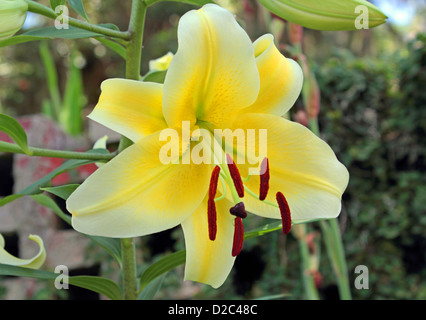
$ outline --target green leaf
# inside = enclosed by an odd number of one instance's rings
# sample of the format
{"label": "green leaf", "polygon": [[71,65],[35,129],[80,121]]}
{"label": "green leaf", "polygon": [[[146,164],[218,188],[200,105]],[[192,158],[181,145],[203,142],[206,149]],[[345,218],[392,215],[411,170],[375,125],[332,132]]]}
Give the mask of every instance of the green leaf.
{"label": "green leaf", "polygon": [[80,185],[78,184],[67,184],[69,185],[65,185],[53,187],[49,187],[39,188],[42,190],[53,194],[65,200],[67,200],[71,193],[75,191],[75,189]]}
{"label": "green leaf", "polygon": [[[121,256],[121,244],[119,239],[114,238],[110,238],[99,236],[94,236],[83,234],[105,249],[118,263],[121,266],[122,261]],[[57,205],[55,201],[49,197],[43,194],[38,194],[32,196],[35,201],[48,208],[52,210],[62,219],[67,223],[71,225],[71,217],[67,214],[63,212],[61,208]],[[60,195],[64,196],[64,190],[62,190]]]}
{"label": "green leaf", "polygon": [[[53,26],[48,26],[50,27],[46,27],[33,30],[27,32],[22,34],[21,36],[29,36],[36,37],[41,38],[39,37],[54,39],[54,38],[71,39],[85,38],[94,37],[103,37],[104,35],[94,32],[72,26],[67,29],[58,29]],[[105,27],[109,27],[111,25],[101,25]]]}
{"label": "green leaf", "polygon": [[85,96],[83,90],[83,85],[82,81],[81,70],[75,65],[74,60],[75,55],[73,52],[71,55],[71,63],[67,80],[65,88],[62,107],[59,119],[62,126],[68,134],[76,136],[82,133],[83,127],[83,119],[81,114],[81,110],[83,109],[85,101]]}
{"label": "green leaf", "polygon": [[56,7],[60,5],[64,5],[66,1],[67,0],[50,0],[50,5],[53,10],[55,10]]}
{"label": "green leaf", "polygon": [[[109,279],[101,277],[93,276],[68,276],[69,284],[90,290],[96,292],[109,298],[113,300],[122,300],[122,295],[121,290],[117,284]],[[38,270],[2,264],[0,264],[0,275],[22,277],[26,277],[44,280],[55,280],[60,274],[42,270]]]}
{"label": "green leaf", "polygon": [[46,75],[47,86],[49,91],[50,96],[50,100],[51,110],[53,115],[52,119],[58,122],[58,118],[61,107],[61,100],[59,88],[58,83],[57,71],[54,60],[49,48],[48,42],[45,40],[39,44],[39,52],[42,59],[43,64]]}
{"label": "green leaf", "polygon": [[47,38],[43,36],[20,35],[18,35],[18,36],[14,36],[0,41],[0,48],[12,45],[29,42],[31,41],[35,41],[45,39]]}
{"label": "green leaf", "polygon": [[181,250],[161,258],[157,261],[148,267],[142,274],[140,280],[140,291],[143,292],[143,291],[151,281],[173,269],[178,266],[182,264],[186,261],[186,250]]}
{"label": "green leaf", "polygon": [[15,143],[28,155],[32,154],[28,147],[27,140],[27,136],[24,130],[17,120],[9,116],[0,113],[0,130],[10,136]]}
{"label": "green leaf", "polygon": [[68,0],[72,8],[82,17],[87,21],[88,21],[88,18],[85,11],[84,6],[81,0]]}
{"label": "green leaf", "polygon": [[167,73],[167,70],[163,70],[165,71],[153,71],[148,73],[144,76],[142,80],[145,82],[151,82],[159,83],[163,84]]}
{"label": "green leaf", "polygon": [[70,276],[69,279],[69,283],[72,285],[87,289],[96,292],[105,296],[113,300],[122,300],[122,293],[120,287],[116,283],[109,279],[103,277],[93,276]]}
{"label": "green leaf", "polygon": [[152,300],[161,287],[165,278],[167,274],[166,272],[149,283],[139,295],[137,300]]}
{"label": "green leaf", "polygon": [[98,37],[94,38],[115,52],[119,55],[124,59],[126,59],[126,49],[121,45],[109,39]]}

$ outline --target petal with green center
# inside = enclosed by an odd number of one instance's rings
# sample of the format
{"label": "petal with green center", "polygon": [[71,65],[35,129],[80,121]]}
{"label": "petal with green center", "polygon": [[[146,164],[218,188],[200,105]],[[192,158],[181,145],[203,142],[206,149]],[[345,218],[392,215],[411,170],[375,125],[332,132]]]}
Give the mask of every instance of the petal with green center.
{"label": "petal with green center", "polygon": [[293,105],[300,94],[303,83],[303,73],[298,63],[291,59],[284,57],[275,46],[272,34],[265,34],[254,42],[254,47],[257,65],[260,77],[260,87],[259,94],[256,101],[250,106],[242,110],[242,112],[249,113],[269,113],[281,116],[285,114]]}
{"label": "petal with green center", "polygon": [[182,227],[184,232],[186,253],[185,280],[195,281],[211,285],[214,289],[220,287],[224,282],[232,269],[235,259],[232,255],[232,251],[234,230],[234,221],[235,217],[230,214],[229,210],[233,205],[225,199],[216,202],[217,216],[217,231],[216,238],[213,242],[209,238],[209,230],[207,214],[207,197],[194,213],[189,218],[182,222]]}
{"label": "petal with green center", "polygon": [[178,28],[178,49],[170,64],[164,84],[163,105],[164,115],[169,127],[180,127],[183,121],[190,121],[193,126],[197,120],[211,123],[219,127],[225,127],[224,124],[229,122],[237,111],[252,104],[256,99],[259,89],[259,77],[254,55],[254,50],[252,42],[246,33],[239,25],[230,12],[216,5],[208,4],[197,11],[193,10],[187,13],[181,18]]}
{"label": "petal with green center", "polygon": [[[299,124],[274,115],[262,114],[248,114],[240,116],[234,124],[235,128],[251,129],[258,133],[260,129],[267,129],[267,154],[270,170],[269,191],[265,200],[276,204],[275,196],[278,191],[282,192],[287,199],[290,208],[293,221],[336,217],[341,211],[341,197],[348,184],[349,174],[344,165],[339,162],[330,146],[305,127]],[[246,192],[244,202],[248,211],[261,216],[280,219],[279,209],[254,198]],[[247,159],[245,164],[237,164],[243,177],[247,176],[249,168],[256,168],[254,159]],[[245,185],[258,196],[259,190],[259,176],[255,175]],[[259,140],[257,138],[248,143],[247,150],[252,149],[258,156]],[[262,158],[257,159],[261,162]]]}
{"label": "petal with green center", "polygon": [[145,235],[171,228],[179,224],[197,209],[207,192],[211,170],[211,165],[179,164],[163,164],[159,156],[161,145],[159,138],[159,132],[140,140],[123,151],[112,160],[97,170],[76,189],[67,200],[67,208],[72,214],[72,225],[76,230],[87,234],[111,237],[129,237]]}
{"label": "petal with green center", "polygon": [[103,82],[101,86],[101,94],[98,102],[95,108],[88,117],[93,120],[125,136],[135,142],[141,138],[167,127],[162,112],[162,94],[163,88],[162,84],[124,79],[108,79]]}
{"label": "petal with green center", "polygon": [[33,269],[38,269],[42,266],[46,259],[46,252],[44,246],[43,240],[39,236],[35,235],[29,235],[28,239],[35,241],[39,246],[39,250],[37,254],[33,258],[25,259],[21,259],[14,256],[10,254],[4,249],[5,243],[3,236],[0,233],[0,263],[10,265],[16,266]]}

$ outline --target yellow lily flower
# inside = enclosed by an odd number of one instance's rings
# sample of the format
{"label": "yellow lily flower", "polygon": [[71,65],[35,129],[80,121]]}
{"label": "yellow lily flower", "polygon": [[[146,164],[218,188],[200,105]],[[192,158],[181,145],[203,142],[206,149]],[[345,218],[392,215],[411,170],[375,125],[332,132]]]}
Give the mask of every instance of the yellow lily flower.
{"label": "yellow lily flower", "polygon": [[38,269],[44,264],[46,257],[46,252],[44,247],[43,240],[39,236],[35,235],[31,235],[27,238],[36,242],[39,246],[39,251],[33,258],[25,259],[21,259],[14,256],[10,254],[4,249],[5,243],[3,236],[0,233],[0,263],[10,265],[34,269]]}
{"label": "yellow lily flower", "polygon": [[[301,69],[297,63],[282,56],[274,44],[272,35],[264,35],[253,43],[230,12],[216,5],[208,4],[199,10],[186,13],[180,20],[178,28],[178,49],[169,66],[164,84],[118,79],[110,79],[103,82],[99,102],[89,117],[131,139],[134,143],[92,174],[67,200],[67,208],[72,214],[72,227],[83,233],[113,237],[132,237],[150,234],[181,225],[185,236],[186,256],[185,279],[206,283],[217,289],[225,281],[242,246],[243,234],[243,220],[247,215],[246,211],[265,217],[283,220],[283,233],[290,231],[291,221],[336,217],[340,211],[342,194],[348,183],[348,171],[338,160],[329,146],[303,126],[280,117],[291,108],[300,93],[303,81]],[[255,143],[256,139],[248,139],[246,145],[262,155],[261,165],[256,167],[259,174],[250,173],[250,156],[237,153],[238,141],[228,154],[215,155],[214,161],[184,161],[185,157],[203,145],[203,151],[214,150],[223,137],[212,134],[216,129],[242,130],[246,133],[253,129],[259,137],[261,129],[267,130],[267,154]],[[165,143],[161,137],[166,130],[182,130],[178,140],[181,149],[172,162],[164,163],[160,155]],[[188,125],[189,133],[182,129]]]}

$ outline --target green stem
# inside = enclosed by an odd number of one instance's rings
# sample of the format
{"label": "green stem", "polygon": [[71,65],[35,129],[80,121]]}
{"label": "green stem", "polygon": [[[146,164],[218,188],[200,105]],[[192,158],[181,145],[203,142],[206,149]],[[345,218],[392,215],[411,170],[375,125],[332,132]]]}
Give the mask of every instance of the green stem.
{"label": "green stem", "polygon": [[[147,6],[143,0],[133,0],[132,5],[131,14],[128,31],[127,31],[130,36],[126,51],[126,79],[139,80],[140,76],[140,72],[142,48],[143,36]],[[136,255],[134,241],[133,237],[128,239],[121,239],[122,257],[122,271],[123,283],[124,299],[129,300],[133,300],[137,299],[137,285],[136,262]],[[132,143],[129,139],[123,136],[121,139],[119,147],[119,153]]]}
{"label": "green stem", "polygon": [[[339,290],[339,295],[342,300],[351,300],[351,295],[347,267],[342,239],[337,218],[326,221],[321,221],[320,224],[324,238],[330,261],[332,265],[337,278],[337,283]],[[313,133],[319,135],[318,118],[314,118],[309,120],[309,126]]]}
{"label": "green stem", "polygon": [[135,247],[135,243],[134,238],[122,238],[121,241],[122,263],[123,283],[123,298],[126,300],[136,300],[137,298],[136,263]]}
{"label": "green stem", "polygon": [[[78,152],[58,150],[37,148],[33,147],[29,147],[30,152],[29,156],[38,156],[55,158],[72,159],[90,160],[99,161],[108,161],[112,159],[116,154],[104,154],[92,152]],[[6,142],[0,141],[0,152],[8,152],[13,153],[26,154],[20,147],[15,144]]]}
{"label": "green stem", "polygon": [[314,278],[310,272],[311,268],[310,261],[311,257],[308,245],[306,241],[306,224],[302,224],[292,227],[300,229],[295,231],[297,235],[296,237],[298,241],[300,254],[302,261],[302,266],[301,270],[302,274],[302,278],[304,287],[304,291],[306,295],[306,299],[311,300],[319,300],[319,296],[317,288],[316,289]]}
{"label": "green stem", "polygon": [[132,4],[132,8],[128,31],[127,31],[131,36],[127,47],[126,62],[126,79],[139,80],[140,78],[140,73],[141,59],[142,47],[144,28],[147,6],[143,0],[133,0]]}
{"label": "green stem", "polygon": [[334,250],[336,257],[336,263],[338,270],[338,279],[337,286],[339,287],[340,297],[343,300],[352,300],[351,290],[349,286],[348,268],[347,268],[344,249],[343,247],[342,238],[340,232],[339,224],[336,218],[329,221],[330,225],[331,235],[333,239]]}
{"label": "green stem", "polygon": [[[92,24],[81,20],[70,17],[68,17],[68,21],[69,25],[82,29],[101,34],[111,37],[126,40],[130,39],[129,33],[111,29],[97,25]],[[58,17],[56,13],[51,9],[43,5],[31,0],[25,0],[28,4],[28,11],[42,15],[52,19],[56,19]]]}

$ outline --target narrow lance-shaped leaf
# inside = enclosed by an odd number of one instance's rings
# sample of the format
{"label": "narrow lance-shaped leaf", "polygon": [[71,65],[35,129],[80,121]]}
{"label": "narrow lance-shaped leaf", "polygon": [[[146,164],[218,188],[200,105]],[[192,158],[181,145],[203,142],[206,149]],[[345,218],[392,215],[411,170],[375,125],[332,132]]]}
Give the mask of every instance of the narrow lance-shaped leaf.
{"label": "narrow lance-shaped leaf", "polygon": [[17,120],[9,116],[0,113],[0,131],[4,132],[11,137],[14,142],[28,155],[32,154],[28,147],[27,140],[27,136],[24,130]]}
{"label": "narrow lance-shaped leaf", "polygon": [[[90,290],[96,292],[109,298],[113,300],[122,300],[122,295],[121,290],[117,284],[111,280],[106,278],[94,276],[69,276],[68,278],[69,284]],[[44,280],[54,280],[60,275],[57,273],[51,272],[43,270],[37,270],[14,266],[4,264],[0,264],[0,275],[22,277],[26,277]]]}
{"label": "narrow lance-shaped leaf", "polygon": [[88,21],[88,18],[85,11],[84,6],[81,0],[68,0],[72,8],[82,17],[87,21]]}
{"label": "narrow lance-shaped leaf", "polygon": [[60,5],[64,5],[66,1],[67,0],[50,0],[50,4],[52,9],[55,10],[56,7]]}

